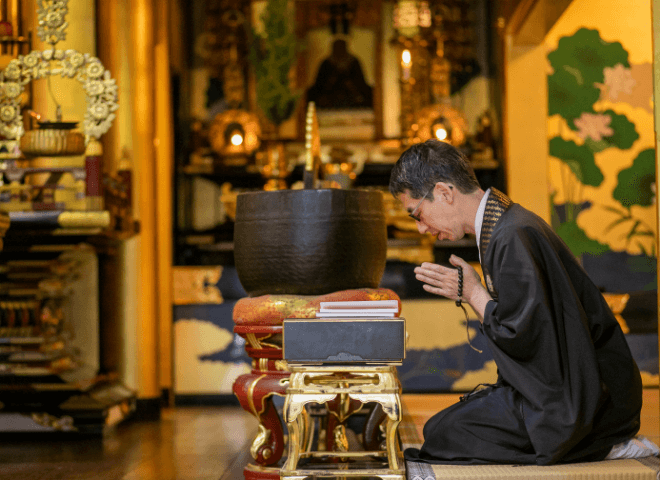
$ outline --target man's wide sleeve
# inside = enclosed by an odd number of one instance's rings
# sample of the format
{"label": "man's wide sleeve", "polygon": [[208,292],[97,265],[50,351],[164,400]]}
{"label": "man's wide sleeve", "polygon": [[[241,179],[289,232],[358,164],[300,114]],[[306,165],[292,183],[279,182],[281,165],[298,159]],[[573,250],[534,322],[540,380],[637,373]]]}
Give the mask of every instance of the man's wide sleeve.
{"label": "man's wide sleeve", "polygon": [[522,394],[524,401],[521,409],[525,410],[525,422],[540,464],[553,463],[590,431],[592,421],[600,403],[602,392],[598,366],[585,312],[558,257],[544,237],[533,231],[521,231],[508,232],[489,245],[488,269],[493,275],[493,282],[498,294],[497,300],[488,304],[484,315],[483,330],[502,378]]}

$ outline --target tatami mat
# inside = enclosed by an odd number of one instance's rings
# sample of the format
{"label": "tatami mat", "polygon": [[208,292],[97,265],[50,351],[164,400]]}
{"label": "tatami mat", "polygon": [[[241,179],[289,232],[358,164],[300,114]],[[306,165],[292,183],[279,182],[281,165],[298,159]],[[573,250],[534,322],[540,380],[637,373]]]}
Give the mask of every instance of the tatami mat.
{"label": "tatami mat", "polygon": [[430,468],[422,467],[418,464],[410,466],[411,462],[407,462],[407,475],[409,480],[469,479],[474,480],[544,479],[587,480],[657,480],[658,469],[633,459],[618,460],[564,465],[542,466],[482,465],[469,466],[439,465],[434,465]]}
{"label": "tatami mat", "polygon": [[[505,465],[478,465],[474,466],[454,465],[433,465],[406,461],[407,476],[408,480],[430,480],[453,479],[491,480],[532,479],[597,480],[660,480],[660,460],[656,456],[640,459],[631,459],[549,466]],[[422,444],[421,430],[426,420],[436,412],[457,401],[458,395],[441,396],[433,395],[403,395],[403,419],[399,429],[403,448],[418,447]],[[647,431],[643,426],[641,433],[647,435],[652,441],[657,441],[657,392],[653,392],[644,398],[645,406],[649,416],[656,419]],[[652,405],[646,404],[648,399]],[[644,425],[644,411],[642,421]]]}

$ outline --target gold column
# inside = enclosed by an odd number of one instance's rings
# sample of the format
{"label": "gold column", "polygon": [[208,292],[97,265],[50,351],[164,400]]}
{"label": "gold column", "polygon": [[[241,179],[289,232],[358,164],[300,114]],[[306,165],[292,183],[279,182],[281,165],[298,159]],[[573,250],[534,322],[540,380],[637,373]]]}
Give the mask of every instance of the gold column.
{"label": "gold column", "polygon": [[172,336],[173,323],[172,312],[172,240],[173,217],[172,206],[173,178],[173,140],[172,109],[170,77],[169,14],[169,0],[158,3],[155,56],[156,89],[155,93],[156,167],[156,197],[157,273],[159,338],[160,387],[171,390],[173,373],[172,358],[173,341]]}
{"label": "gold column", "polygon": [[[103,371],[119,373],[123,361],[122,328],[125,323],[121,306],[124,302],[121,285],[126,280],[122,274],[123,256],[118,252],[113,255],[99,257],[100,276],[104,293],[100,300],[100,336],[102,345],[100,363]],[[117,49],[113,47],[111,40],[118,28],[119,22],[118,2],[96,1],[96,12],[97,55],[103,64],[111,73],[116,80],[119,92],[120,111],[128,107],[123,104],[122,92],[126,90],[121,78],[122,64],[118,55]],[[103,156],[103,167],[104,173],[112,172],[115,168],[115,164],[121,140],[118,126],[120,116],[113,123],[108,132],[101,137]]]}
{"label": "gold column", "polygon": [[[504,26],[504,65],[504,95],[503,100],[504,120],[503,129],[505,149],[507,194],[516,201],[536,212],[549,223],[551,210],[548,192],[548,170],[547,166],[548,148],[547,116],[548,104],[547,78],[545,74],[539,74],[547,63],[547,51],[543,41],[544,15],[544,1],[524,1],[519,4],[508,26]],[[538,159],[538,163],[529,163],[528,158]],[[544,162],[547,168],[538,168],[539,162]]]}
{"label": "gold column", "polygon": [[[125,335],[136,336],[125,340],[122,350],[125,376],[142,398],[160,397],[161,388],[172,388],[172,296],[171,279],[172,245],[172,202],[173,134],[170,88],[169,29],[169,1],[156,3],[152,0],[97,0],[97,13],[99,57],[117,80],[119,88],[120,108],[115,126],[103,137],[107,163],[115,164],[125,147],[132,153],[133,167],[134,212],[141,225],[140,233],[136,238],[128,241],[122,257],[125,289],[124,310],[123,319]],[[116,42],[118,37],[128,38],[128,42]],[[130,379],[131,371],[136,372],[134,378]]]}
{"label": "gold column", "polygon": [[[655,184],[658,185],[658,172],[660,168],[660,104],[657,100],[660,96],[660,0],[652,0],[652,21],[653,55],[654,91],[654,116],[656,147],[656,180]],[[660,225],[660,208],[656,201],[656,219]],[[660,251],[659,235],[656,239],[656,251]],[[657,263],[656,272],[660,269],[660,262]],[[660,317],[657,321],[660,329]],[[657,300],[660,302],[660,295]]]}
{"label": "gold column", "polygon": [[[140,234],[137,240],[137,258],[139,266],[137,273],[137,293],[138,303],[136,324],[137,346],[137,368],[138,396],[144,398],[160,397],[158,355],[158,334],[157,247],[156,170],[155,125],[156,119],[155,96],[155,17],[154,0],[132,0],[128,3],[130,23],[129,45],[133,48],[130,63],[132,74],[132,85],[124,105],[132,110],[132,137],[135,174],[137,216],[141,225]],[[119,43],[114,36],[113,41]]]}
{"label": "gold column", "polygon": [[[140,294],[140,242],[138,236],[120,243],[116,256],[105,260],[104,286],[114,284],[115,289],[104,292],[102,311],[103,319],[101,337],[104,346],[101,359],[103,367],[109,371],[116,371],[127,386],[140,392],[141,374],[138,360],[141,347],[138,329]],[[132,20],[129,0],[96,0],[97,54],[102,62],[111,72],[118,85],[119,105],[112,127],[101,139],[104,147],[104,172],[115,172],[124,148],[132,159],[133,140],[132,83],[132,47],[129,43],[123,48],[118,45],[117,38],[129,38]],[[139,180],[136,174],[138,166],[133,163],[133,206],[135,218],[139,218],[138,193],[140,189]]]}

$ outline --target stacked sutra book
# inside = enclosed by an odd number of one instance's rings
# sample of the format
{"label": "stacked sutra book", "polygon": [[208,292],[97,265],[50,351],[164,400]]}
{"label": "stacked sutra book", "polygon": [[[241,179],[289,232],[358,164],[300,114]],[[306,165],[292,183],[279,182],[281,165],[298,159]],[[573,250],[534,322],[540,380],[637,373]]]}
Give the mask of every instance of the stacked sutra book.
{"label": "stacked sutra book", "polygon": [[375,301],[349,301],[321,302],[319,311],[315,314],[317,318],[359,318],[363,319],[368,318],[394,318],[399,313],[399,304],[398,300],[377,300]]}
{"label": "stacked sutra book", "polygon": [[371,301],[321,302],[315,318],[293,318],[284,320],[283,336],[284,358],[288,363],[296,364],[400,364],[405,357],[405,319],[399,316],[399,300],[377,300]]}

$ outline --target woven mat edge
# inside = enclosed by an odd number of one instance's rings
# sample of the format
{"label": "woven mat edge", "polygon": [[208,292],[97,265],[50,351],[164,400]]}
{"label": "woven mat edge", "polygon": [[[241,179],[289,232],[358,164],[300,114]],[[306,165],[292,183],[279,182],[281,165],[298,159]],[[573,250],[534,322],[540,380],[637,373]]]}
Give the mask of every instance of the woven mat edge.
{"label": "woven mat edge", "polygon": [[[402,400],[402,428],[400,434],[403,449],[411,447],[419,448],[423,444],[422,440],[419,436],[412,417],[408,411],[404,401]],[[430,464],[406,461],[406,471],[408,480],[438,480]],[[656,457],[645,457],[634,459],[640,464],[654,471],[656,479],[660,480],[660,458]]]}

